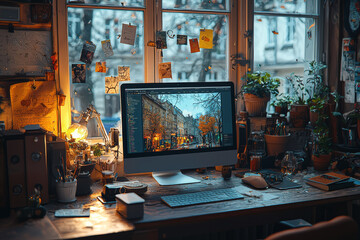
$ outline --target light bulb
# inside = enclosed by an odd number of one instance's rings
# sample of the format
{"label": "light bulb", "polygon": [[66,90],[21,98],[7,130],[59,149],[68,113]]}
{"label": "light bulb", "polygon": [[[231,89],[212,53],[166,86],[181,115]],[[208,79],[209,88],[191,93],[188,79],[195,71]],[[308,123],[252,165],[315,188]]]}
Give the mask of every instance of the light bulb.
{"label": "light bulb", "polygon": [[81,124],[77,123],[73,123],[68,129],[66,133],[66,138],[68,141],[72,139],[74,139],[76,143],[77,142],[81,140],[86,139],[88,135],[88,131],[87,127]]}

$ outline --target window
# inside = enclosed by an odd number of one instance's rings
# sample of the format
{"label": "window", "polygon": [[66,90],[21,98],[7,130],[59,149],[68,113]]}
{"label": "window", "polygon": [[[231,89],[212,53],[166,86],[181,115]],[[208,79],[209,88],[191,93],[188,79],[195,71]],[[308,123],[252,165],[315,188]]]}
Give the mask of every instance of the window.
{"label": "window", "polygon": [[[304,77],[304,71],[307,67],[307,63],[318,58],[319,45],[318,42],[320,31],[320,16],[319,7],[320,1],[313,0],[301,1],[273,0],[254,0],[254,64],[253,66],[254,70],[258,70],[270,72],[272,76],[276,76],[282,79],[280,91],[285,93],[289,91],[290,86],[285,77],[293,73]],[[267,38],[264,37],[264,33],[267,33]]]}
{"label": "window", "polygon": [[[236,29],[237,13],[237,1],[229,0],[220,0],[216,1],[198,0],[191,1],[185,0],[85,0],[83,4],[78,1],[64,0],[59,0],[58,6],[65,11],[65,16],[59,11],[58,21],[67,20],[67,51],[64,59],[68,59],[68,68],[60,72],[61,85],[64,85],[65,78],[69,83],[69,91],[72,101],[72,108],[78,111],[83,111],[92,103],[100,114],[101,118],[114,119],[114,123],[119,120],[120,112],[119,104],[114,103],[118,100],[118,94],[105,94],[105,77],[118,76],[118,66],[126,66],[130,67],[131,82],[210,81],[236,81],[236,72],[230,64],[230,56],[235,54],[237,33],[229,29]],[[92,62],[85,65],[86,79],[84,83],[72,83],[72,77],[73,64],[85,64],[80,58],[83,47],[87,42],[95,44],[96,46]],[[196,53],[190,53],[189,39],[198,38],[201,29],[213,29],[213,49],[202,49]],[[136,36],[134,46],[120,43],[123,24],[130,24],[136,27]],[[148,45],[149,42],[154,41],[157,31],[166,31],[167,48],[161,50]],[[172,78],[159,79],[158,66],[162,62],[171,62]],[[110,40],[113,52],[113,56],[105,56],[101,42],[105,40]],[[96,62],[106,62],[107,73],[96,72],[95,67]],[[178,45],[176,35],[187,35],[186,45]],[[64,45],[63,38],[59,37],[59,50]],[[94,132],[89,132],[89,136],[95,136],[100,133]]]}

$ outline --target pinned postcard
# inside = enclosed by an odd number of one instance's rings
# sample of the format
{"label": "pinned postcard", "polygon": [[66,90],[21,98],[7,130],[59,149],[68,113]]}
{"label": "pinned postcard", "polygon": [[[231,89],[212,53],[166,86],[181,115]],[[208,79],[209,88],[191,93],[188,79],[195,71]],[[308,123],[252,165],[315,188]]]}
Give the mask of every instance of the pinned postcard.
{"label": "pinned postcard", "polygon": [[118,66],[118,81],[130,81],[130,67],[122,66],[124,67]]}
{"label": "pinned postcard", "polygon": [[166,34],[166,32],[164,31],[157,31],[156,34],[156,48],[159,49],[167,49]]}
{"label": "pinned postcard", "polygon": [[189,41],[191,53],[200,52],[200,50],[198,40],[199,39],[195,38],[193,39],[189,39]]}
{"label": "pinned postcard", "polygon": [[72,64],[72,83],[85,83],[86,81],[86,65],[84,64]]}
{"label": "pinned postcard", "polygon": [[159,77],[160,79],[167,78],[172,78],[171,66],[171,62],[168,62],[164,63],[159,63]]}
{"label": "pinned postcard", "polygon": [[105,57],[109,57],[114,55],[110,40],[103,40],[102,42],[101,40],[102,48],[104,52]]}
{"label": "pinned postcard", "polygon": [[211,29],[200,29],[200,43],[199,41],[200,48],[208,49],[212,49],[213,47],[213,30]]}
{"label": "pinned postcard", "polygon": [[354,71],[355,73],[355,65],[356,59],[355,44],[354,40],[350,38],[343,38],[342,45],[341,66],[340,80],[343,81],[354,81],[355,76]]}
{"label": "pinned postcard", "polygon": [[95,72],[99,72],[106,73],[107,71],[106,66],[106,62],[96,62],[95,71]]}
{"label": "pinned postcard", "polygon": [[128,24],[122,24],[122,30],[120,43],[131,45],[134,45],[136,34],[136,28],[138,27]]}
{"label": "pinned postcard", "polygon": [[355,101],[355,85],[354,81],[345,81],[345,87],[344,102],[347,103],[354,103]]}
{"label": "pinned postcard", "polygon": [[187,35],[177,35],[177,44],[180,45],[187,45]]}
{"label": "pinned postcard", "polygon": [[95,50],[96,50],[96,45],[94,43],[87,41],[86,42],[83,46],[83,48],[81,54],[80,61],[81,61],[87,64],[91,64],[93,59]]}
{"label": "pinned postcard", "polygon": [[116,77],[110,76],[112,77],[105,77],[105,94],[118,94],[119,92],[119,82],[117,77]]}

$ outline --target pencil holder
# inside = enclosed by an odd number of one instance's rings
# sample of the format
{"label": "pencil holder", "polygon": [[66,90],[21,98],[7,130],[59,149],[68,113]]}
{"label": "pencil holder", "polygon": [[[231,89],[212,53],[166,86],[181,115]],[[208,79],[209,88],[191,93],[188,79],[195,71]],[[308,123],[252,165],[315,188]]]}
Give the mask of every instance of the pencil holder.
{"label": "pencil holder", "polygon": [[77,180],[75,179],[72,181],[68,182],[64,182],[60,181],[56,183],[56,188],[57,198],[58,202],[65,203],[73,202],[76,201],[76,197],[75,197],[77,186]]}

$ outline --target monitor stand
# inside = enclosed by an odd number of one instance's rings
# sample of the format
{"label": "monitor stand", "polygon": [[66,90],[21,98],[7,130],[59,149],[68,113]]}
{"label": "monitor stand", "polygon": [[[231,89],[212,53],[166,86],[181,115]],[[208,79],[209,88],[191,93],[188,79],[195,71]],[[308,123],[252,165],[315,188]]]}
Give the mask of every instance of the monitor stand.
{"label": "monitor stand", "polygon": [[190,183],[198,183],[202,181],[185,175],[183,174],[179,171],[171,171],[169,172],[153,172],[152,175],[153,177],[159,184],[164,186],[169,185],[189,184]]}

